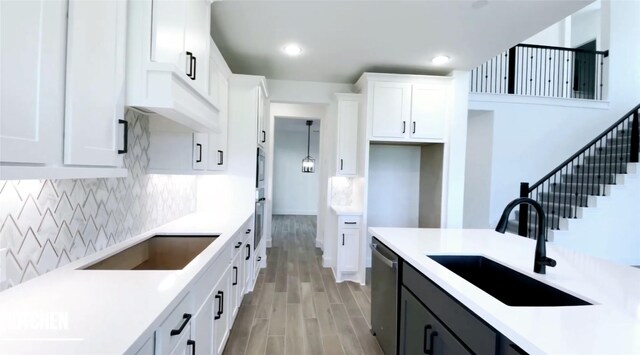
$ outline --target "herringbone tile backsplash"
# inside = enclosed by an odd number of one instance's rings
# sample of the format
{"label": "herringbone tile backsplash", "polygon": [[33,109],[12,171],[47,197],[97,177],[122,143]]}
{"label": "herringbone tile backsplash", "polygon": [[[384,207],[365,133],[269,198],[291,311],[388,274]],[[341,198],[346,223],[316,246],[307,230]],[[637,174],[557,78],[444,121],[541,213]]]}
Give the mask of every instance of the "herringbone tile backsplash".
{"label": "herringbone tile backsplash", "polygon": [[0,181],[0,250],[6,247],[6,285],[0,285],[0,290],[13,286],[150,229],[195,211],[196,181],[194,176],[162,175],[147,175],[149,139],[149,117],[129,110],[126,117],[129,122],[129,151],[124,158],[124,164],[128,171],[128,177],[121,178]]}

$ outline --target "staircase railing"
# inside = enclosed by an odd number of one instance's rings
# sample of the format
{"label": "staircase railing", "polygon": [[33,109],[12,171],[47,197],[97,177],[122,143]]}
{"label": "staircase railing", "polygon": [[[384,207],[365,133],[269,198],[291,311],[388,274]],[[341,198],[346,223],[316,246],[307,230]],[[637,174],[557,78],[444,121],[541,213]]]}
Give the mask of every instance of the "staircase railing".
{"label": "staircase railing", "polygon": [[604,83],[605,59],[609,56],[609,51],[599,51],[584,49],[547,46],[527,44],[518,44],[481,65],[471,72],[470,92],[477,93],[511,94],[563,98],[570,98],[602,100]]}
{"label": "staircase railing", "polygon": [[[538,181],[533,184],[522,182],[520,186],[520,197],[529,197],[536,200],[542,204],[548,218],[547,229],[560,229],[559,218],[577,218],[577,207],[588,207],[588,196],[604,196],[606,192],[605,185],[615,184],[619,173],[625,173],[629,162],[639,163],[640,138],[639,121],[640,105],[638,105],[566,160]],[[535,213],[525,205],[521,205],[518,215],[518,234],[522,236],[534,237],[538,235],[537,224],[529,222],[534,221]]]}

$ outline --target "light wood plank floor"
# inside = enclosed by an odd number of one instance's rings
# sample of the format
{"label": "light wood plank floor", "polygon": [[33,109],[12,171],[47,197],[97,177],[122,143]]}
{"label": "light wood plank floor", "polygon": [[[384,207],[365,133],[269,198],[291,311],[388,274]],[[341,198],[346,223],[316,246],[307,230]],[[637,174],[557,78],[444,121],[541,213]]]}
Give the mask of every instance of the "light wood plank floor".
{"label": "light wood plank floor", "polygon": [[323,355],[357,354],[368,355],[383,354],[376,340],[370,333],[370,306],[371,292],[370,287],[348,282],[337,284],[330,268],[322,268],[321,250],[315,247],[316,216],[304,216],[274,215],[272,226],[272,247],[267,252],[267,268],[262,270],[257,279],[254,291],[245,296],[225,349],[224,355],[252,355],[257,354],[292,355],[315,354]]}

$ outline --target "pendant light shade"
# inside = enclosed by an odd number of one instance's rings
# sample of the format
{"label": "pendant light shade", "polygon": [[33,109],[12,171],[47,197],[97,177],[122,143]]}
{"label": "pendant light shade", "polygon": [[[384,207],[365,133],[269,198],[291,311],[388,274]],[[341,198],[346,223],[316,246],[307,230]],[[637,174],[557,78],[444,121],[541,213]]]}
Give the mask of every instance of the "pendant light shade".
{"label": "pendant light shade", "polygon": [[302,161],[302,172],[305,173],[314,173],[315,171],[315,159],[312,158],[309,153],[310,151],[310,128],[312,124],[312,120],[308,120],[307,119],[306,124],[308,128],[307,150],[307,154],[306,156]]}

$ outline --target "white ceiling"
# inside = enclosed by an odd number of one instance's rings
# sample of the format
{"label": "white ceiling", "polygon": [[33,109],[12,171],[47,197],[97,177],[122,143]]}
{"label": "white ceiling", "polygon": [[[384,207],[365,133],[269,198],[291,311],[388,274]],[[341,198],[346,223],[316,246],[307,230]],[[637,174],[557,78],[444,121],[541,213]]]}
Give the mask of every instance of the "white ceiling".
{"label": "white ceiling", "polygon": [[[587,5],[594,0],[498,0],[412,1],[300,1],[219,1],[212,4],[212,36],[233,72],[265,76],[274,79],[319,81],[353,83],[364,71],[425,74],[443,74],[453,69],[471,69],[500,52],[524,40]],[[303,48],[303,55],[294,58],[286,57],[282,52],[282,47],[289,42],[299,43]],[[435,67],[430,60],[438,54],[449,55],[453,60],[445,67]]]}

